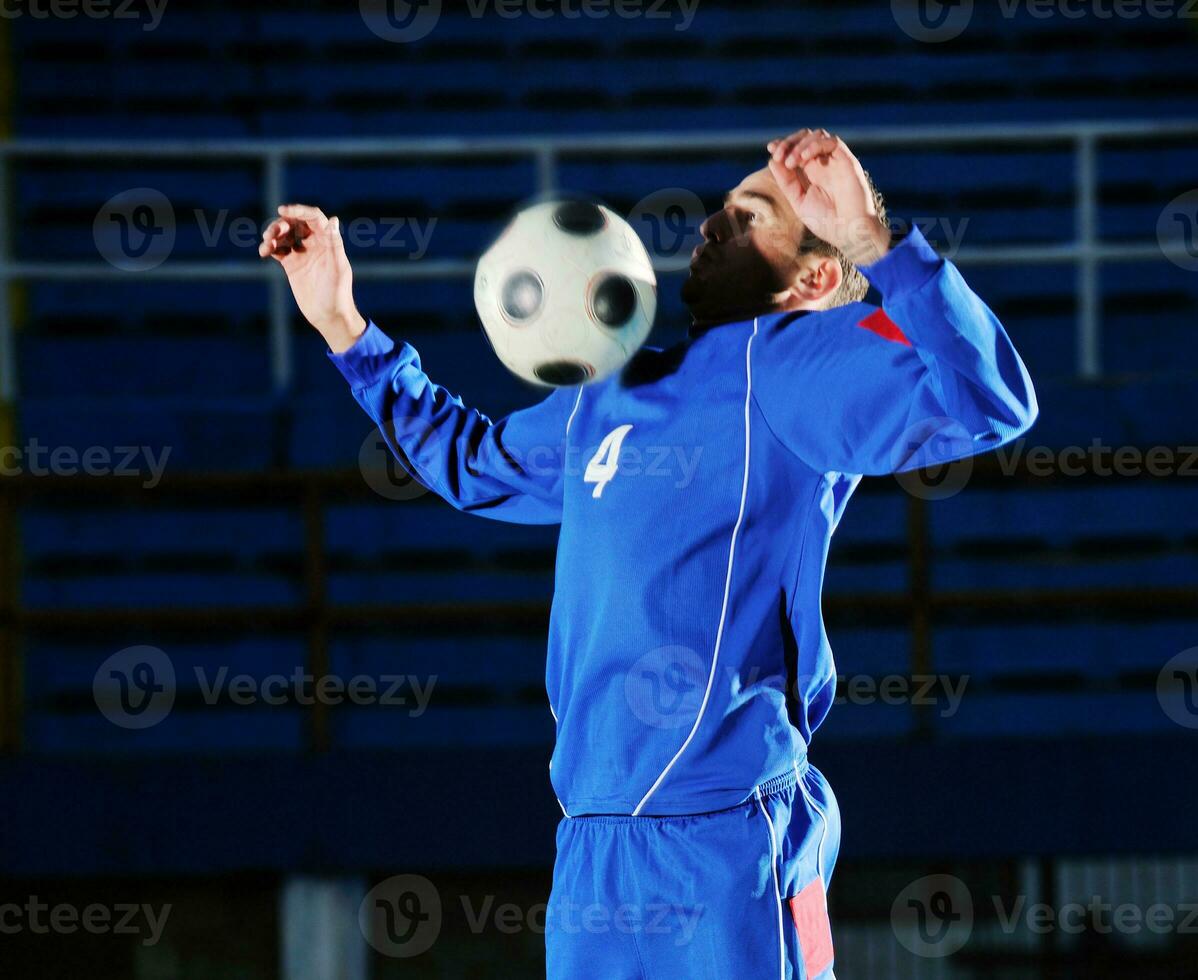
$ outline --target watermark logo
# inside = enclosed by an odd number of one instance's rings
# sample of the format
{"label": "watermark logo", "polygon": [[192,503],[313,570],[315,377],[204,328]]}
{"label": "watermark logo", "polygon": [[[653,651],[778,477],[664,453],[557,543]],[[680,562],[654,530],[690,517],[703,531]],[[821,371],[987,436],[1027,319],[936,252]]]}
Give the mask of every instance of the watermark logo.
{"label": "watermark logo", "polygon": [[667,645],[653,649],[639,659],[625,677],[624,691],[626,700],[634,716],[651,727],[662,729],[674,729],[693,724],[706,692],[710,668],[694,651],[684,646]]}
{"label": "watermark logo", "polygon": [[118,651],[102,663],[93,678],[93,698],[101,713],[114,725],[128,730],[141,730],[155,726],[167,716],[174,705],[176,694],[176,677],[173,664],[165,652],[152,646],[134,646]]}
{"label": "watermark logo", "polygon": [[1179,653],[1167,662],[1158,675],[1156,689],[1158,701],[1167,717],[1180,726],[1191,729],[1198,729],[1198,647],[1193,647]]}
{"label": "watermark logo", "polygon": [[398,43],[410,43],[421,40],[431,33],[439,21],[442,5],[441,0],[360,0],[359,9],[363,20],[369,30],[383,40]]}
{"label": "watermark logo", "polygon": [[701,199],[691,190],[675,187],[658,190],[638,201],[628,214],[628,223],[638,234],[647,249],[654,269],[659,272],[672,272],[685,269],[689,266],[693,250],[703,241],[700,228],[706,217],[706,210]]}
{"label": "watermark logo", "polygon": [[953,876],[940,874],[923,877],[909,884],[895,899],[891,911],[892,930],[900,943],[915,955],[926,958],[940,958],[949,956],[961,949],[968,941],[972,932],[974,915],[972,897],[965,883]]}
{"label": "watermark logo", "polygon": [[411,500],[421,497],[430,491],[398,459],[391,447],[402,433],[405,446],[414,447],[413,456],[427,455],[434,459],[442,458],[438,450],[441,437],[427,420],[415,417],[397,417],[372,430],[361,445],[359,453],[359,468],[366,483],[375,492],[386,499],[394,501]]}
{"label": "watermark logo", "polygon": [[144,21],[141,30],[148,33],[158,27],[165,12],[167,0],[122,0],[22,0],[0,0],[0,19],[13,20],[27,16],[35,20],[72,20],[78,17],[93,20],[127,20]]}
{"label": "watermark logo", "polygon": [[1174,264],[1187,271],[1198,271],[1198,189],[1193,189],[1182,194],[1170,201],[1161,214],[1157,223],[1157,238],[1163,253]]}
{"label": "watermark logo", "polygon": [[121,192],[109,199],[98,212],[93,223],[93,238],[99,254],[114,267],[129,272],[145,272],[162,264],[170,254],[174,246],[177,232],[174,208],[166,195],[154,188],[140,187]]}
{"label": "watermark logo", "polygon": [[386,956],[394,958],[408,958],[420,955],[432,947],[440,934],[443,916],[441,896],[431,881],[419,875],[405,874],[390,877],[370,890],[359,907],[359,927],[363,935],[374,949]]}
{"label": "watermark logo", "polygon": [[926,43],[943,43],[959,37],[968,27],[973,15],[973,0],[891,0],[892,15],[900,29],[914,40]]}
{"label": "watermark logo", "polygon": [[957,420],[946,417],[933,417],[913,424],[898,439],[892,451],[891,463],[896,480],[903,489],[916,498],[932,501],[946,499],[956,495],[965,487],[973,471],[973,454],[979,450],[967,428]]}

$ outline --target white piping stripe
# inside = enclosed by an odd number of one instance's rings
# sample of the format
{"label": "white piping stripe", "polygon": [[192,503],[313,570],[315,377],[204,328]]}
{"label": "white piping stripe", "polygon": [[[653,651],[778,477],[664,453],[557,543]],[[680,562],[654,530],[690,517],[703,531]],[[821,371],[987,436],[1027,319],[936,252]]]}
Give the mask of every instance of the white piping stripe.
{"label": "white piping stripe", "polygon": [[[583,390],[583,386],[579,385],[575,403],[566,423],[565,430],[565,435],[568,437],[571,425],[580,405]],[[558,717],[553,707],[552,703],[549,703],[549,709],[555,723],[558,724]],[[559,807],[566,818],[570,818],[570,816],[559,798],[558,801]]]}
{"label": "white piping stripe", "polygon": [[[582,386],[579,384],[579,394],[574,400],[574,410],[570,412],[570,417],[565,420],[565,435],[570,436],[570,424],[574,422],[574,417],[579,409],[582,399]],[[558,725],[557,714],[553,708],[552,702],[550,701],[549,712],[553,717],[553,724]],[[562,807],[562,815],[566,817],[570,816],[565,810],[561,800],[557,800],[557,805]],[[550,768],[554,765],[551,761]]]}
{"label": "white piping stripe", "polygon": [[568,437],[570,431],[570,427],[580,404],[583,391],[583,388],[580,384],[575,404],[566,424],[565,433]]}
{"label": "white piping stripe", "polygon": [[[796,762],[795,771],[800,791],[807,802],[820,815],[822,826],[821,834],[817,849],[817,872],[823,880],[823,853],[828,831],[828,818],[826,812],[809,791],[804,783]],[[825,908],[827,903],[826,888],[825,890]]]}
{"label": "white piping stripe", "polygon": [[713,687],[727,612],[736,542],[744,516],[748,487],[750,448],[750,407],[752,380],[750,355],[752,342],[758,332],[758,319],[753,320],[753,331],[745,347],[746,389],[744,408],[744,469],[739,511],[730,542],[723,599],[710,672],[704,697],[691,730],[680,748],[663,770],[633,811],[632,816],[638,815],[694,738],[704,715]]}
{"label": "white piping stripe", "polygon": [[764,804],[759,786],[755,791],[758,805],[768,825],[771,853],[771,864],[778,917],[779,957],[779,974],[780,980],[785,980],[786,974],[786,952],[783,911],[778,869],[777,847],[774,824]]}

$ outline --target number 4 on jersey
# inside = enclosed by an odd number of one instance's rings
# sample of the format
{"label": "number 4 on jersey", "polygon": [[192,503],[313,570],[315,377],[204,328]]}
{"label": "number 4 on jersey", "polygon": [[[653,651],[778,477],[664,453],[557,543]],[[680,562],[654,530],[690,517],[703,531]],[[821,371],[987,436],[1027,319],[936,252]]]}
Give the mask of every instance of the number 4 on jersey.
{"label": "number 4 on jersey", "polygon": [[584,474],[584,482],[596,484],[592,494],[592,498],[600,498],[605,486],[616,475],[622,443],[633,425],[625,424],[614,429],[606,435],[587,465]]}

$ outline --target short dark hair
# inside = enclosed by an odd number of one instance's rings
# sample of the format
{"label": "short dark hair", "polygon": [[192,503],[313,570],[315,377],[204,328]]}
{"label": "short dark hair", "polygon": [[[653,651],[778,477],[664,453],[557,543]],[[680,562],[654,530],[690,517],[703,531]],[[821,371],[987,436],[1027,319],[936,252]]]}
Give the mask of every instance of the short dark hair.
{"label": "short dark hair", "polygon": [[[842,269],[842,281],[837,291],[830,296],[826,308],[832,308],[862,301],[868,292],[869,283],[853,261],[842,251],[816,236],[808,234],[800,245],[799,254],[814,254],[836,259]],[[877,214],[885,227],[890,227],[883,197],[866,171],[865,177],[873,198]]]}

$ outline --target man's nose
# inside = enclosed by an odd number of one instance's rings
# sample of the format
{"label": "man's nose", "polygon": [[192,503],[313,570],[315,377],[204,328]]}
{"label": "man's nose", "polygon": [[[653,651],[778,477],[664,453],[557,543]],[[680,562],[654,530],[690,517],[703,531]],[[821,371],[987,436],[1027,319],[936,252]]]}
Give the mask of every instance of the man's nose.
{"label": "man's nose", "polygon": [[708,216],[700,226],[699,231],[704,240],[718,243],[724,241],[727,236],[728,221],[725,210],[721,210]]}

